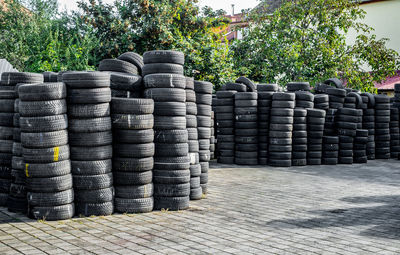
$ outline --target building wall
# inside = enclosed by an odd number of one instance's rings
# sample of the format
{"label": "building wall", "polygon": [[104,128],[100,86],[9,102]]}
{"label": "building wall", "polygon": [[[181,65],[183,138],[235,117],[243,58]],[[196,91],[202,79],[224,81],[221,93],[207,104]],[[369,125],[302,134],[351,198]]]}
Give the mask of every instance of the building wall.
{"label": "building wall", "polygon": [[[400,0],[390,0],[386,1],[374,1],[369,3],[365,3],[360,6],[366,13],[365,17],[362,22],[374,28],[373,34],[377,35],[377,39],[384,38],[388,38],[391,40],[387,44],[388,47],[395,50],[400,54],[400,20],[399,16],[400,10]],[[348,42],[351,43],[355,41],[356,35],[355,31],[350,31],[348,37]]]}

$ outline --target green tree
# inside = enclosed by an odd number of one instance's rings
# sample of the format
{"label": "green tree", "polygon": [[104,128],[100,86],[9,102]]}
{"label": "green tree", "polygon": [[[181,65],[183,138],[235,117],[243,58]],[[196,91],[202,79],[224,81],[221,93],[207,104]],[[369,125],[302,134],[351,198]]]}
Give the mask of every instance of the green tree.
{"label": "green tree", "polygon": [[100,1],[92,0],[88,3],[84,1],[79,2],[80,10],[74,13],[75,19],[84,21],[76,26],[85,34],[98,38],[100,43],[93,51],[97,62],[105,58],[113,58],[126,51],[132,51],[142,54],[146,51],[160,49],[170,49],[185,52],[185,74],[190,76],[194,74],[196,79],[211,81],[218,86],[232,79],[234,75],[232,55],[227,44],[221,41],[220,36],[213,32],[213,28],[227,24],[227,20],[223,18],[221,11],[214,12],[209,8],[199,9],[196,0],[178,0],[174,1],[164,0],[118,0],[113,4],[105,4]]}
{"label": "green tree", "polygon": [[[245,32],[244,40],[238,41],[232,46],[235,56],[235,65],[239,72],[246,74],[252,79],[265,82],[277,82],[282,85],[290,81],[308,81],[315,83],[331,77],[337,77],[347,82],[347,86],[365,91],[375,91],[374,82],[380,82],[389,76],[394,75],[399,68],[399,57],[398,53],[386,47],[387,39],[377,39],[372,28],[360,22],[366,14],[355,1],[341,0],[282,0],[280,6],[271,14],[268,4],[269,0],[264,0],[257,9],[246,13],[249,27]],[[351,30],[356,31],[358,35],[354,44],[346,43],[346,34]],[[371,72],[364,70],[367,65]]]}
{"label": "green tree", "polygon": [[98,41],[97,39],[80,33],[76,26],[71,25],[74,21],[65,13],[59,13],[57,0],[27,0],[23,1],[11,0],[6,0],[4,6],[0,6],[0,58],[7,58],[18,70],[23,71],[39,72],[48,71],[73,70],[80,70],[95,69],[88,63],[93,62],[92,51]]}

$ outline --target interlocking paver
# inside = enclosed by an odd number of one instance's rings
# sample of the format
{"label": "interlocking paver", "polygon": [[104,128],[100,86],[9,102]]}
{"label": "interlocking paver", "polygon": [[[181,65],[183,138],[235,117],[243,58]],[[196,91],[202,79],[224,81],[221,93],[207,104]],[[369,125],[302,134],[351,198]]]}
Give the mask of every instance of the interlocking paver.
{"label": "interlocking paver", "polygon": [[384,161],[375,160],[363,165],[315,166],[285,168],[251,167],[211,164],[209,188],[210,192],[206,199],[191,202],[190,210],[175,212],[166,211],[143,214],[119,214],[103,217],[76,218],[69,220],[57,222],[36,221],[0,208],[0,254],[161,254],[343,254],[400,254],[400,173],[399,162],[394,160]]}

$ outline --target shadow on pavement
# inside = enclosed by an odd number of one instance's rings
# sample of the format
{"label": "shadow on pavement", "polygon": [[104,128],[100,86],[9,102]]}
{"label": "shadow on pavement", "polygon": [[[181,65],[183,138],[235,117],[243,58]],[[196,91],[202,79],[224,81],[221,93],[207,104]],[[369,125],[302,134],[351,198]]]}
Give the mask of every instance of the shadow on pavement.
{"label": "shadow on pavement", "polygon": [[[327,210],[310,211],[309,213],[319,215],[308,219],[300,219],[276,220],[268,222],[267,225],[279,228],[305,228],[309,229],[316,228],[343,227],[355,227],[360,226],[360,235],[392,239],[400,239],[400,196],[373,196],[369,197],[347,197],[340,200],[346,202],[358,207],[346,207]],[[366,206],[369,204],[373,204],[375,205]]]}

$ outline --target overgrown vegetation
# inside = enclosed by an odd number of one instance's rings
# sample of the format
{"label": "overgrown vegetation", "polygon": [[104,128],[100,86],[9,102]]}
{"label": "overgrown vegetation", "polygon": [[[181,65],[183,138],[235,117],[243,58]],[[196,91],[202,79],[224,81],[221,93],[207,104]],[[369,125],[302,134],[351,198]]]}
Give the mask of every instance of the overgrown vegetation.
{"label": "overgrown vegetation", "polygon": [[[372,33],[372,29],[360,22],[365,14],[355,2],[346,0],[282,0],[282,5],[271,16],[267,4],[268,0],[263,0],[259,8],[246,12],[246,18],[250,25],[244,32],[244,40],[238,41],[230,46],[214,33],[213,29],[227,24],[223,11],[214,11],[208,7],[200,10],[196,0],[117,0],[112,4],[105,4],[100,0],[80,1],[78,10],[71,13],[59,11],[57,0],[5,0],[6,6],[0,6],[0,58],[6,58],[19,70],[36,72],[70,70],[93,70],[103,58],[114,58],[125,51],[133,51],[142,54],[146,51],[157,49],[171,49],[183,51],[186,56],[186,74],[200,80],[208,80],[219,86],[241,75],[246,75],[253,80],[261,82],[277,82],[282,85],[289,81],[308,81],[315,83],[331,77],[337,77],[346,81],[348,86],[374,92],[373,82],[379,82],[392,75],[399,69],[399,55],[394,51],[386,48],[386,39],[377,39]],[[346,35],[352,29],[360,33],[353,45],[346,44]],[[367,72],[364,68],[368,66],[373,72]]]}
{"label": "overgrown vegetation", "polygon": [[[228,45],[222,42],[217,34],[213,33],[212,28],[226,24],[227,20],[223,17],[221,12],[215,12],[208,8],[200,9],[194,0],[161,1],[157,0],[117,0],[111,5],[92,0],[88,3],[84,1],[79,2],[79,10],[71,14],[58,12],[57,0],[36,0],[16,1],[6,0],[7,9],[1,8],[0,17],[0,32],[1,36],[0,45],[0,56],[6,58],[17,68],[24,71],[49,71],[94,69],[100,60],[107,58],[114,58],[126,51],[132,51],[142,54],[146,51],[157,49],[171,49],[183,51],[186,56],[186,75],[196,75],[196,79],[208,80],[216,84],[222,84],[234,78],[232,55],[229,50]],[[27,6],[26,11],[21,12],[21,6]]]}
{"label": "overgrown vegetation", "polygon": [[[245,32],[244,40],[236,42],[233,47],[235,54],[235,65],[239,72],[247,75],[254,80],[268,82],[277,82],[282,85],[290,81],[308,81],[315,83],[331,77],[337,77],[347,81],[347,86],[367,91],[375,91],[374,82],[379,82],[392,75],[399,69],[399,56],[397,52],[386,48],[386,39],[377,39],[372,33],[372,28],[362,23],[365,13],[355,1],[341,0],[282,0],[282,5],[271,16],[268,10],[268,1],[264,0],[260,8],[246,13],[250,26]],[[359,33],[354,44],[346,44],[346,34],[350,31],[355,31]],[[369,66],[371,72],[366,71]]]}

